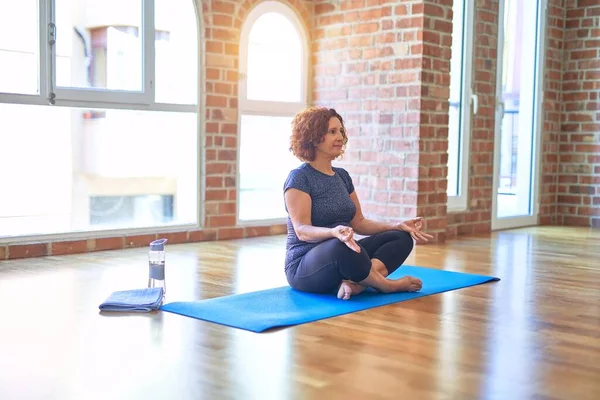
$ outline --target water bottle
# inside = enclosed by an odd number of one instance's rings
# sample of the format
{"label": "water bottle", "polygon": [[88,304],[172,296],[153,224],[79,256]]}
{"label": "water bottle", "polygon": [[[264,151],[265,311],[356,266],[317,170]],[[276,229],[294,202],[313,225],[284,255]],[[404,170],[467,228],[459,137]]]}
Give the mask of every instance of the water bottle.
{"label": "water bottle", "polygon": [[150,243],[149,260],[149,272],[148,287],[150,288],[163,286],[163,294],[166,293],[165,272],[165,244],[168,240],[163,238],[154,241]]}

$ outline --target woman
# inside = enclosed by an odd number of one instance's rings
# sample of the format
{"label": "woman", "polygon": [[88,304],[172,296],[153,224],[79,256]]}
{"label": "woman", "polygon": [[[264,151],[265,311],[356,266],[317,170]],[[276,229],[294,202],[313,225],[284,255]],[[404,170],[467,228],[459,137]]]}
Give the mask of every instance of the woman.
{"label": "woman", "polygon": [[[298,290],[319,293],[337,293],[338,298],[346,300],[370,287],[385,293],[420,290],[423,282],[413,277],[405,277],[395,280],[385,278],[404,262],[413,249],[414,241],[426,241],[433,236],[421,232],[422,218],[413,219],[400,223],[387,223],[370,220],[364,217],[351,177],[345,169],[332,166],[332,161],[343,154],[348,140],[342,118],[334,109],[310,107],[294,116],[290,149],[297,158],[304,162],[301,166],[291,171],[284,185],[285,206],[288,213],[285,271],[290,286]],[[355,232],[368,237],[356,241],[353,236]]]}

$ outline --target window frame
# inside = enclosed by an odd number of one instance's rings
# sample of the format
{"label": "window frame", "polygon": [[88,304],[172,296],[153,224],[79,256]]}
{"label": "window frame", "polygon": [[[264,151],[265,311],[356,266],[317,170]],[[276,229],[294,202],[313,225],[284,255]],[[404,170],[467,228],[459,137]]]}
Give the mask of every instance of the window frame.
{"label": "window frame", "polygon": [[142,8],[141,30],[142,34],[142,80],[143,84],[141,92],[90,88],[58,87],[56,83],[56,69],[55,44],[49,44],[51,25],[56,23],[55,0],[38,0],[39,53],[38,64],[38,94],[19,94],[0,92],[0,103],[32,105],[47,105],[82,108],[124,109],[150,111],[199,112],[201,103],[202,61],[201,49],[204,36],[200,28],[202,21],[196,1],[191,0],[195,11],[198,34],[198,95],[196,104],[185,104],[159,103],[155,102],[155,32],[154,21],[155,5],[154,0],[141,0]]}
{"label": "window frame", "polygon": [[143,50],[142,65],[145,82],[151,83],[151,90],[142,96],[132,96],[135,92],[123,93],[119,91],[100,89],[68,89],[57,92],[53,102],[48,98],[55,86],[56,78],[54,70],[55,59],[49,41],[50,24],[54,22],[54,10],[55,0],[37,0],[37,9],[39,46],[38,63],[38,94],[9,93],[0,91],[0,104],[32,105],[67,108],[94,108],[139,111],[156,111],[193,113],[197,115],[196,134],[198,141],[196,156],[198,170],[196,175],[197,199],[195,210],[196,222],[159,226],[135,228],[119,228],[79,231],[75,230],[49,234],[29,234],[16,236],[0,237],[0,243],[8,245],[25,241],[52,240],[77,240],[110,237],[116,235],[132,235],[169,233],[202,228],[203,224],[204,211],[202,207],[203,179],[203,150],[204,124],[203,111],[205,107],[204,91],[205,87],[204,46],[205,39],[201,5],[196,0],[189,0],[192,4],[196,21],[197,43],[197,100],[195,104],[156,103],[153,97],[148,99],[148,93],[155,94],[153,86],[155,69],[154,50],[155,41],[154,16],[154,0],[141,0],[143,12],[142,23],[146,46]]}
{"label": "window frame", "polygon": [[[309,102],[309,37],[307,28],[293,8],[281,2],[272,0],[261,2],[250,11],[241,28],[239,57],[238,110],[238,132],[237,165],[240,166],[241,148],[242,115],[251,115],[273,117],[292,117],[307,106]],[[304,102],[293,102],[254,100],[248,99],[247,93],[248,49],[250,32],[256,21],[264,14],[271,12],[279,13],[288,19],[296,28],[301,40],[302,61],[301,74],[301,98]],[[280,224],[286,222],[286,218],[254,219],[240,219],[240,204],[241,168],[236,168],[237,173],[236,180],[236,225],[241,226],[250,226]]]}
{"label": "window frame", "polygon": [[477,114],[478,109],[477,96],[473,91],[473,64],[474,42],[474,0],[462,0],[464,8],[463,15],[463,23],[464,29],[462,41],[463,46],[461,68],[461,78],[462,88],[460,117],[458,155],[457,176],[458,195],[454,196],[448,195],[447,202],[447,208],[448,212],[456,212],[468,210],[469,173],[472,115]]}
{"label": "window frame", "polygon": [[[154,24],[154,0],[140,0],[142,13],[140,26],[142,46],[141,58],[142,76],[142,84],[141,91],[124,91],[107,89],[89,88],[63,87],[57,85],[56,74],[56,44],[50,44],[47,61],[50,69],[49,98],[54,93],[56,102],[67,100],[82,102],[111,103],[118,103],[134,105],[152,105],[154,101]],[[48,15],[49,24],[56,24],[56,0],[51,0]],[[56,40],[60,42],[61,38],[57,35]]]}

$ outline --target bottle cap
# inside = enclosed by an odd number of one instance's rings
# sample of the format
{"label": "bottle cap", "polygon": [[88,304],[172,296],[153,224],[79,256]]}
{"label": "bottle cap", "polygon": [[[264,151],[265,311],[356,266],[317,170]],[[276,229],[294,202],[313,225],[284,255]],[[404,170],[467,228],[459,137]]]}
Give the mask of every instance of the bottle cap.
{"label": "bottle cap", "polygon": [[163,239],[158,239],[150,243],[150,250],[153,251],[163,251],[165,246],[165,243],[169,240],[165,238],[161,238]]}

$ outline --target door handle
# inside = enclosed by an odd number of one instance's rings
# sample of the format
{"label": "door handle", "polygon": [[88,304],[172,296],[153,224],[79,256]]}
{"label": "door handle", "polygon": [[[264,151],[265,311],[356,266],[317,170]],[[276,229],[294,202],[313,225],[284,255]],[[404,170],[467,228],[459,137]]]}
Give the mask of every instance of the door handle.
{"label": "door handle", "polygon": [[473,113],[474,115],[478,113],[478,98],[477,94],[471,94],[471,101],[473,105]]}
{"label": "door handle", "polygon": [[497,104],[501,109],[501,115],[504,116],[505,112],[505,104],[503,100],[501,98],[497,98]]}

